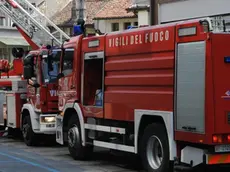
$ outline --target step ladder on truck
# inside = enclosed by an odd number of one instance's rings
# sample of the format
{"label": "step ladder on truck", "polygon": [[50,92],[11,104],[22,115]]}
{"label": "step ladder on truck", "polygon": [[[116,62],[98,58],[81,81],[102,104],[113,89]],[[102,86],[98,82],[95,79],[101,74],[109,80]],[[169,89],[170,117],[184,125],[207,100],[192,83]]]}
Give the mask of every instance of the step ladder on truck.
{"label": "step ladder on truck", "polygon": [[90,157],[94,146],[102,147],[140,155],[143,165],[148,172],[170,172],[173,168],[180,169],[191,169],[200,165],[211,165],[230,164],[230,81],[228,77],[230,70],[230,51],[228,43],[230,39],[230,33],[223,27],[210,18],[204,18],[133,29],[126,31],[109,33],[96,37],[85,38],[81,36],[71,38],[64,46],[65,55],[70,57],[71,53],[73,58],[61,57],[59,88],[59,113],[56,120],[57,126],[56,141],[61,144],[68,144],[69,153],[75,159],[85,159]]}
{"label": "step ladder on truck", "polygon": [[[62,42],[70,37],[67,35],[27,0],[1,0],[0,5],[0,10],[15,23],[14,25],[29,44],[31,45],[32,49],[23,59],[23,71],[22,80],[16,81],[12,81],[12,90],[5,92],[6,100],[6,109],[7,127],[13,130],[20,129],[25,142],[28,146],[37,144],[42,139],[44,135],[54,135],[56,130],[55,119],[56,113],[58,112],[57,81],[58,64],[60,59]],[[47,25],[52,26],[55,33],[51,33],[47,26]]]}

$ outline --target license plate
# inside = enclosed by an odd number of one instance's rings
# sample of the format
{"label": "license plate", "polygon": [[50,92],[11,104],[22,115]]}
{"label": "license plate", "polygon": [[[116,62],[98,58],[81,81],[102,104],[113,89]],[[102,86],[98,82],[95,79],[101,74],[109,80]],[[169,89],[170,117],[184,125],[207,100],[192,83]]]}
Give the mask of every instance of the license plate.
{"label": "license plate", "polygon": [[215,147],[215,152],[230,152],[230,145],[218,145],[216,146]]}

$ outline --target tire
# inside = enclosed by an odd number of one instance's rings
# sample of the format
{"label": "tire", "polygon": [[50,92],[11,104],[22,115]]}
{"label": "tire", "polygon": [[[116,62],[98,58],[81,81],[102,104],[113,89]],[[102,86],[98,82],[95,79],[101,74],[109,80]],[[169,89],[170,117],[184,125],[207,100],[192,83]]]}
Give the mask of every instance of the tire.
{"label": "tire", "polygon": [[69,121],[68,126],[68,147],[70,155],[76,160],[85,160],[89,158],[90,154],[92,154],[93,150],[93,146],[82,146],[82,144],[80,124],[76,116],[74,115],[73,114]]}
{"label": "tire", "polygon": [[[160,124],[149,124],[144,131],[143,137],[141,139],[140,149],[140,153],[142,161],[143,166],[147,172],[171,172],[172,170],[172,166],[170,162],[169,155],[169,146],[167,134],[164,125]],[[155,151],[152,150],[155,148]],[[155,145],[159,144],[158,145],[158,146]]]}
{"label": "tire", "polygon": [[30,116],[25,116],[23,120],[22,133],[24,141],[27,146],[33,146],[37,144],[37,138],[38,136],[34,133],[32,128]]}

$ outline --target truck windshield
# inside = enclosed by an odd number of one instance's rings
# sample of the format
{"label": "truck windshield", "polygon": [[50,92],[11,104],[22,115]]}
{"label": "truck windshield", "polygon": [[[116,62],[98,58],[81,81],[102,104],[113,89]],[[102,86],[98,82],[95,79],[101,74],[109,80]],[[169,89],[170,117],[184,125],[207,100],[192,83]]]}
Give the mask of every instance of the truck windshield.
{"label": "truck windshield", "polygon": [[59,72],[59,68],[61,53],[61,49],[54,49],[56,50],[52,50],[53,61],[52,62],[53,70],[49,72],[48,71],[48,65],[47,58],[42,60],[42,65],[43,71],[42,69],[43,77],[43,82],[46,83],[55,83],[57,80],[57,76]]}

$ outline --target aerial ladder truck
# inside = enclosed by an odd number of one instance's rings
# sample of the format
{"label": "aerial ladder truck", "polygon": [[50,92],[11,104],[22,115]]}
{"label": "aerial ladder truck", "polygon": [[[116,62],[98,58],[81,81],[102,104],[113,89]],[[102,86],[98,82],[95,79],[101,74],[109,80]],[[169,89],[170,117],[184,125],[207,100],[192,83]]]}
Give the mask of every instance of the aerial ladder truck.
{"label": "aerial ladder truck", "polygon": [[[57,75],[59,63],[59,59],[61,55],[61,47],[64,41],[69,39],[69,36],[59,28],[34,6],[28,0],[1,0],[0,5],[0,10],[13,21],[14,25],[33,49],[22,59],[22,72],[21,80],[12,81],[12,86],[10,91],[6,91],[4,95],[5,97],[5,108],[4,113],[6,117],[6,126],[11,129],[19,129],[22,133],[25,142],[28,146],[35,145],[42,139],[44,135],[55,135],[56,128],[55,121],[55,116],[58,111],[57,80]],[[48,27],[48,25],[52,27],[55,32],[51,33]],[[15,58],[21,58],[16,55]]]}

